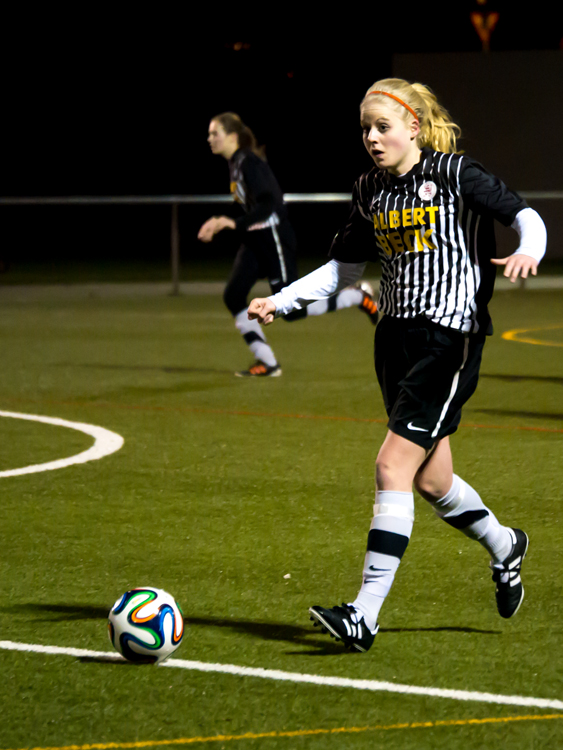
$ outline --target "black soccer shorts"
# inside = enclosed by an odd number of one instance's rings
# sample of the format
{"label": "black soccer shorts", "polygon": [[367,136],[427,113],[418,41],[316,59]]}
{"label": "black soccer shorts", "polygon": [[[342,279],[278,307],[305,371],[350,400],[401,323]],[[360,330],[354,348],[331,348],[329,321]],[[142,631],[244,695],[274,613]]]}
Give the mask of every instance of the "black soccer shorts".
{"label": "black soccer shorts", "polygon": [[[248,306],[248,295],[258,279],[268,278],[272,295],[298,278],[295,235],[289,222],[282,222],[280,226],[244,232],[243,244],[238,250],[230,276],[224,291],[223,299],[227,307],[234,317]],[[306,316],[306,312],[297,311],[302,317]]]}
{"label": "black soccer shorts", "polygon": [[384,315],[375,331],[375,368],[389,419],[388,426],[391,431],[428,450],[441,439],[455,432],[461,419],[461,409],[477,388],[485,334],[467,334],[435,324],[423,316],[405,320]]}

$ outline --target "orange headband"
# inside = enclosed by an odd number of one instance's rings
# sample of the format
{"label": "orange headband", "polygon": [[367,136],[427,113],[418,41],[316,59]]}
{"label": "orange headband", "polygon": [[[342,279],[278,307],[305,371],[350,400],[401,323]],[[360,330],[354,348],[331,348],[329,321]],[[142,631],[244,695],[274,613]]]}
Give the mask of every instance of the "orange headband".
{"label": "orange headband", "polygon": [[418,123],[419,118],[415,111],[401,99],[393,94],[383,91],[378,90],[374,91],[370,91],[366,96],[377,94],[382,94],[387,96],[393,99],[399,103],[407,109],[415,118]]}

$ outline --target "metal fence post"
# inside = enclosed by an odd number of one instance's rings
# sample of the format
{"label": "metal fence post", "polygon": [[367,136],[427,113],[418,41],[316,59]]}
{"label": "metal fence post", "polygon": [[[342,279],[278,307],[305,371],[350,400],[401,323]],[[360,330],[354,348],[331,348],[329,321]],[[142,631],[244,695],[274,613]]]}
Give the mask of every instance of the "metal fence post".
{"label": "metal fence post", "polygon": [[179,295],[179,237],[178,214],[178,203],[172,203],[171,218],[171,260],[172,282],[172,295]]}

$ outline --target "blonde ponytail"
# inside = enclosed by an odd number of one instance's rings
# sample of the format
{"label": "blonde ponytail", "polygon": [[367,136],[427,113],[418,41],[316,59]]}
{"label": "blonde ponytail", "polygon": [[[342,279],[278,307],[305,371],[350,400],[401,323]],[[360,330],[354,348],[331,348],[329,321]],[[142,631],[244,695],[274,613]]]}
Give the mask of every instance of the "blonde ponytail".
{"label": "blonde ponytail", "polygon": [[428,87],[419,83],[413,83],[412,88],[425,101],[427,114],[421,122],[421,131],[418,138],[420,146],[429,146],[435,150],[447,153],[456,153],[457,140],[461,135],[461,128],[453,122],[448,112],[438,101],[436,97]]}
{"label": "blonde ponytail", "polygon": [[414,114],[420,125],[420,131],[417,137],[417,145],[421,148],[426,146],[438,151],[449,153],[457,153],[457,140],[461,135],[461,129],[451,118],[446,109],[439,104],[436,97],[428,87],[419,83],[410,83],[402,79],[395,79],[391,78],[377,81],[368,90],[361,104],[361,110],[375,99],[379,98],[381,102],[392,109],[404,119],[408,120]]}

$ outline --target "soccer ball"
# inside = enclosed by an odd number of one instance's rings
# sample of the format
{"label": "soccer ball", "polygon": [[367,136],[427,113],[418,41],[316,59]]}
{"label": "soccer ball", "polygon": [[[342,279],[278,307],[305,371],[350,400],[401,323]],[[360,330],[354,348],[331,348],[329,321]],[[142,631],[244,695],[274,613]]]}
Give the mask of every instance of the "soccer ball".
{"label": "soccer ball", "polygon": [[164,590],[151,587],[140,587],[127,592],[118,599],[110,611],[108,621],[109,638],[112,644],[127,660],[137,663],[161,663],[173,653],[181,643],[183,635],[183,616],[180,608],[173,597]]}

